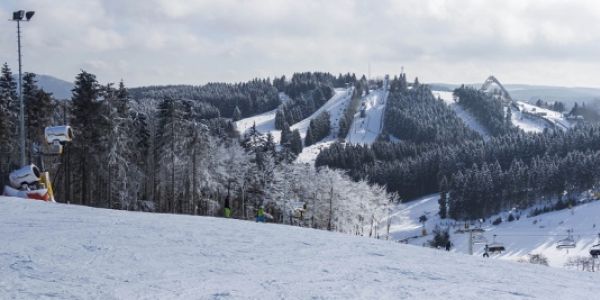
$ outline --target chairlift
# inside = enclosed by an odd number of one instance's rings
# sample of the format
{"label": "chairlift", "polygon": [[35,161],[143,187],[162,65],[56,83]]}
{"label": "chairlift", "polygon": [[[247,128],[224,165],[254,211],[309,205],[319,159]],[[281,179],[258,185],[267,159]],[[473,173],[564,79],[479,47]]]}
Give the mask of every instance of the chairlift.
{"label": "chairlift", "polygon": [[497,234],[493,236],[493,241],[492,243],[488,245],[488,249],[487,250],[492,253],[496,253],[497,252],[502,253],[500,252],[505,251],[505,248],[503,244],[499,242],[496,241]]}
{"label": "chairlift", "polygon": [[569,230],[567,230],[568,236],[564,239],[558,240],[556,248],[559,249],[564,249],[575,248],[576,246],[576,244],[575,239],[574,239],[572,234],[573,230],[571,229]]}
{"label": "chairlift", "polygon": [[471,230],[473,233],[473,244],[486,244],[488,243],[487,239],[483,234],[485,231],[483,229],[479,228],[475,228]]}
{"label": "chairlift", "polygon": [[599,255],[600,257],[600,244],[599,244],[592,246],[592,247],[590,251],[590,255],[594,258],[598,258]]}

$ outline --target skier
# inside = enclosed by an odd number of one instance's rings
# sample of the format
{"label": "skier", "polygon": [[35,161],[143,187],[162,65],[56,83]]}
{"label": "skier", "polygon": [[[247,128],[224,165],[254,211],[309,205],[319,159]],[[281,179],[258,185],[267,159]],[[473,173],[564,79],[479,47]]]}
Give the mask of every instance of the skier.
{"label": "skier", "polygon": [[451,242],[449,241],[448,240],[445,246],[445,249],[446,251],[450,251],[451,247]]}
{"label": "skier", "polygon": [[486,243],[484,250],[483,258],[484,257],[489,258],[489,252],[488,254],[489,248],[489,247]]}
{"label": "skier", "polygon": [[229,195],[228,195],[225,200],[224,211],[224,217],[226,218],[230,218],[231,216],[231,211],[229,203],[230,202]]}
{"label": "skier", "polygon": [[262,204],[257,211],[256,218],[256,222],[260,222],[264,223],[265,221],[265,216],[264,207]]}

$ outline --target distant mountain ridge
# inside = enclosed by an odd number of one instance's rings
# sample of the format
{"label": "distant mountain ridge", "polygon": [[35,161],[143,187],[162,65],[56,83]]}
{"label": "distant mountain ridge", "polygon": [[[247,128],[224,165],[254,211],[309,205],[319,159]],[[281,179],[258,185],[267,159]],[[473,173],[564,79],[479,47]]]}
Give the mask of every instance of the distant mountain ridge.
{"label": "distant mountain ridge", "polygon": [[48,92],[51,92],[56,99],[70,99],[72,95],[72,91],[74,84],[70,82],[48,75],[37,75],[38,85]]}
{"label": "distant mountain ridge", "polygon": [[[37,85],[47,92],[52,93],[54,98],[61,100],[70,99],[72,95],[72,90],[75,85],[71,82],[60,79],[53,76],[40,74],[36,74]],[[18,84],[17,73],[14,76]]]}

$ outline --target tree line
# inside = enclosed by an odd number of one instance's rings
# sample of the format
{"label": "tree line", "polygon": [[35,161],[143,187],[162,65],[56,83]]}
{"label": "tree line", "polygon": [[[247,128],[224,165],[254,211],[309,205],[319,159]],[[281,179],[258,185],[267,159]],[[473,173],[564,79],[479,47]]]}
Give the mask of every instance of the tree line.
{"label": "tree line", "polygon": [[477,90],[471,87],[465,87],[464,85],[459,88],[455,89],[453,93],[459,104],[465,108],[474,115],[477,120],[487,128],[491,135],[496,136],[502,135],[517,130],[512,124],[511,117],[511,109],[507,109],[505,114],[505,107],[501,99],[499,99],[482,91]]}
{"label": "tree line", "polygon": [[593,125],[578,126],[566,132],[550,130],[537,134],[514,131],[493,138],[485,142],[479,139],[467,139],[455,144],[431,143],[417,143],[413,141],[403,141],[396,143],[380,141],[370,146],[336,144],[321,152],[316,161],[317,167],[324,166],[345,170],[354,180],[364,180],[386,186],[388,191],[397,192],[402,199],[410,199],[436,192],[445,191],[447,195],[444,205],[452,217],[469,219],[486,217],[503,209],[519,206],[523,208],[532,205],[534,200],[543,197],[550,199],[559,197],[564,190],[573,191],[589,188],[599,179],[591,170],[595,164],[596,151],[600,150],[600,127]]}
{"label": "tree line", "polygon": [[442,101],[435,98],[427,85],[419,84],[418,79],[413,83],[411,89],[408,88],[405,75],[403,73],[399,78],[397,77],[392,80],[390,84],[390,93],[388,97],[384,119],[384,135],[390,134],[404,141],[411,141],[417,143],[457,143],[466,140],[471,140],[481,138],[478,134],[464,124],[460,118]]}
{"label": "tree line", "polygon": [[[200,87],[188,89],[192,94],[180,94],[181,89],[143,88],[135,89],[136,98],[123,82],[116,85],[99,83],[94,74],[83,71],[76,75],[71,99],[57,103],[35,86],[35,76],[27,74],[24,89],[29,116],[27,122],[30,139],[43,139],[43,126],[68,123],[74,128],[75,136],[73,142],[65,147],[65,153],[60,157],[50,157],[45,161],[54,179],[55,194],[58,201],[104,208],[218,216],[222,215],[226,207],[232,211],[232,217],[246,219],[252,218],[257,208],[263,206],[276,222],[367,235],[377,233],[376,225],[385,215],[389,204],[397,199],[395,194],[387,192],[383,187],[362,182],[356,183],[339,171],[328,169],[316,170],[310,166],[290,164],[303,147],[298,130],[286,132],[288,141],[277,146],[272,135],[259,133],[255,127],[241,137],[235,129],[232,118],[224,118],[217,106],[198,95],[209,92]],[[1,145],[16,145],[15,114],[16,85],[6,65],[0,84],[0,125]],[[8,178],[7,173],[16,167],[16,148],[11,147],[2,158],[2,182]],[[212,84],[221,92],[231,89],[241,93],[245,84]],[[264,81],[249,84],[266,87],[270,84]],[[320,132],[322,123],[313,124],[315,133]],[[219,94],[233,103],[236,97]],[[228,103],[220,106],[227,107],[236,107]],[[298,215],[298,208],[303,208],[303,214]]]}

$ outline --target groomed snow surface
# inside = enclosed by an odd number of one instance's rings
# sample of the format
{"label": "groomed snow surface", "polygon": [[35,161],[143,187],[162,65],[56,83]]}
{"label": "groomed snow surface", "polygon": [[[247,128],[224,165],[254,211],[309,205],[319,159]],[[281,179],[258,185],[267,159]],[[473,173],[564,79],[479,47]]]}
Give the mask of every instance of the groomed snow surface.
{"label": "groomed snow surface", "polygon": [[[336,140],[339,129],[339,121],[351,98],[352,92],[352,88],[348,89],[338,88],[330,99],[321,107],[309,117],[289,127],[292,131],[298,129],[301,135],[302,139],[304,139],[311,120],[315,118],[322,112],[327,111],[330,115],[330,122],[332,125],[331,134],[313,145],[304,148],[302,153],[297,157],[297,163],[313,163],[320,151],[325,148],[330,146]],[[242,133],[246,132],[255,124],[258,131],[265,135],[270,132],[273,136],[276,143],[280,143],[281,135],[281,131],[275,129],[275,117],[277,109],[258,115],[240,120],[236,124],[237,129]],[[283,102],[287,101],[288,97],[283,92],[280,96]]]}
{"label": "groomed snow surface", "polygon": [[445,102],[450,108],[454,110],[458,117],[469,127],[480,134],[485,140],[489,139],[490,135],[488,130],[469,112],[467,111],[460,105],[454,100],[453,92],[443,91],[432,91],[433,95],[437,98],[439,98]]}
{"label": "groomed snow surface", "polygon": [[[367,96],[362,98],[360,107],[355,115],[354,120],[346,138],[346,142],[352,144],[365,144],[370,145],[375,141],[381,132],[383,125],[383,118],[385,110],[387,98],[389,91],[382,89],[372,90]],[[361,111],[364,108],[364,118],[361,117]]]}
{"label": "groomed snow surface", "polygon": [[0,299],[310,299],[595,299],[600,292],[597,274],[561,270],[545,267],[486,259],[396,243],[297,227],[218,218],[126,212],[0,197],[0,235],[4,239],[0,245]]}
{"label": "groomed snow surface", "polygon": [[[516,261],[522,258],[527,258],[527,254],[542,254],[548,258],[550,267],[563,268],[569,258],[579,256],[590,257],[589,251],[592,245],[598,244],[598,233],[600,233],[600,200],[576,206],[571,210],[564,210],[547,213],[530,218],[526,217],[527,211],[520,212],[520,219],[512,222],[507,222],[508,213],[501,214],[504,222],[495,226],[490,223],[499,216],[488,218],[481,226],[485,231],[485,235],[490,245],[493,241],[493,236],[497,234],[497,241],[504,244],[506,251],[501,254],[492,255],[491,259],[495,258],[505,260]],[[436,224],[441,224],[443,228],[456,222],[450,220],[440,220],[438,213],[438,194],[434,194],[398,206],[392,215],[391,237],[396,240],[404,240],[410,244],[421,245],[432,239],[431,233]],[[457,222],[455,226],[450,226],[450,237],[455,247],[450,251],[468,254],[468,233],[457,233],[458,229],[464,228],[462,222]],[[576,247],[571,249],[557,249],[556,245],[559,240],[566,238],[568,229],[573,229],[573,236],[576,241]],[[422,237],[422,226],[418,220],[423,214],[429,219],[424,226],[430,235]],[[474,256],[481,257],[484,251],[484,244],[479,244],[474,246]],[[600,274],[596,273],[596,280],[600,281]]]}

